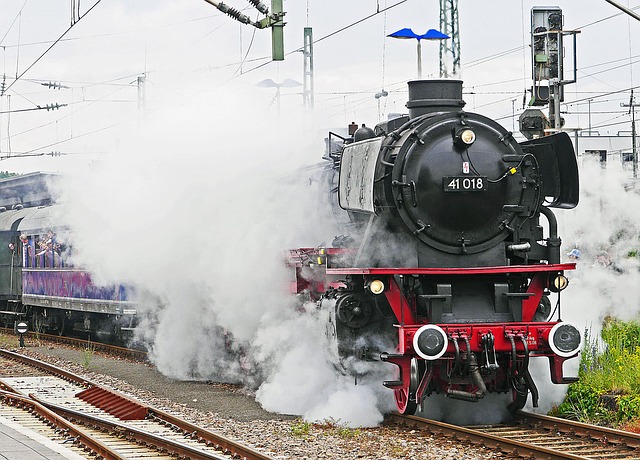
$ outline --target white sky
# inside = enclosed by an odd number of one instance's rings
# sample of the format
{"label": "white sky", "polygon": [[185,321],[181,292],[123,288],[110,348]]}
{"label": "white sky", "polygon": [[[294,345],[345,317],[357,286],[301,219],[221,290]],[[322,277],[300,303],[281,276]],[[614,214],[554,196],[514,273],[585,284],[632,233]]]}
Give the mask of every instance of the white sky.
{"label": "white sky", "polygon": [[[9,91],[1,99],[1,111],[31,109],[57,103],[70,105],[54,111],[41,110],[0,114],[0,148],[1,156],[58,151],[68,155],[0,160],[0,169],[14,172],[47,171],[82,171],[104,155],[118,149],[120,128],[138,124],[136,77],[146,74],[146,113],[162,110],[185,110],[215,92],[249,95],[252,107],[225,108],[241,125],[246,109],[270,118],[277,116],[274,89],[255,87],[263,79],[303,81],[303,54],[295,51],[303,45],[303,26],[314,27],[315,129],[336,128],[353,121],[372,125],[389,112],[405,112],[406,81],[416,77],[416,42],[384,38],[388,34],[406,26],[419,33],[439,26],[438,2],[434,0],[316,0],[286,1],[285,62],[267,64],[270,53],[270,32],[239,24],[202,0],[169,1],[165,0],[103,0],[14,84],[14,79],[32,65],[70,25],[74,2],[83,15],[96,1],[26,0],[4,0],[0,26],[0,61]],[[531,87],[529,37],[531,7],[551,4],[546,2],[502,0],[475,2],[459,0],[462,71],[467,109],[498,118],[510,130],[513,126],[512,113],[521,113],[524,89]],[[630,117],[619,103],[629,103],[629,91],[600,96],[634,86],[640,77],[637,61],[640,24],[603,0],[552,2],[563,9],[566,29],[581,28],[578,38],[578,83],[566,87],[566,102],[581,101],[567,106],[566,126],[587,128],[590,97],[592,125],[611,132],[630,131]],[[281,98],[281,114],[302,118],[301,88],[283,88]],[[423,77],[438,77],[438,44],[427,42],[423,44]],[[256,11],[245,0],[230,0],[226,3],[256,17]],[[319,39],[394,4],[392,8],[324,40]],[[39,82],[59,82],[68,88],[53,91]],[[384,87],[390,94],[379,102],[373,96]],[[567,40],[564,47],[569,55],[571,43]],[[636,4],[619,0],[632,9]],[[483,63],[478,61],[506,53]]]}

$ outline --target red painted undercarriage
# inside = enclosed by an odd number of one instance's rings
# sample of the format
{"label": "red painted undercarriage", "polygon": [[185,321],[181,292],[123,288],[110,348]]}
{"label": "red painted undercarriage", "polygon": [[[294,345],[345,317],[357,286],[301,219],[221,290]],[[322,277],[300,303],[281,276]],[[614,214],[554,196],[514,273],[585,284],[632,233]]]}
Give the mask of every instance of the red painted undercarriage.
{"label": "red painted undercarriage", "polygon": [[[462,268],[348,268],[341,263],[351,251],[339,248],[308,248],[290,251],[288,265],[296,270],[292,293],[309,295],[311,299],[320,301],[329,292],[339,298],[341,292],[355,293],[363,290],[364,295],[384,297],[385,307],[393,311],[393,323],[386,333],[395,335],[396,351],[379,353],[380,360],[397,365],[397,380],[382,382],[393,391],[400,413],[413,413],[429,393],[443,393],[452,398],[476,402],[488,393],[511,393],[513,400],[510,409],[522,408],[530,392],[535,406],[539,397],[528,367],[530,357],[548,357],[552,382],[558,384],[576,381],[563,375],[563,362],[577,355],[578,350],[553,347],[556,341],[562,345],[576,333],[575,328],[556,333],[559,322],[550,320],[549,315],[543,320],[535,318],[544,296],[562,290],[563,271],[575,269],[575,264],[550,264]],[[419,279],[423,285],[433,280],[455,280],[463,277],[490,280],[517,280],[521,283],[520,292],[500,292],[509,298],[508,321],[460,320],[453,322],[431,321],[442,316],[442,304],[452,299],[451,295],[436,294],[419,296],[405,287],[405,279]],[[367,290],[375,280],[383,289],[375,295]],[[358,305],[351,313],[359,313],[362,308]]]}

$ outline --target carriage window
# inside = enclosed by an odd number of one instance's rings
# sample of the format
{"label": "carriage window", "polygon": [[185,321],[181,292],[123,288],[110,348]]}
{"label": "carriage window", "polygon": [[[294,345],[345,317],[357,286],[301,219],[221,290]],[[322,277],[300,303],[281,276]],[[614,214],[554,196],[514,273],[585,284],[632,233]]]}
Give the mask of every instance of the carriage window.
{"label": "carriage window", "polygon": [[51,230],[45,234],[35,237],[35,247],[34,262],[33,266],[40,268],[62,267],[61,250],[61,245],[56,240],[55,235]]}

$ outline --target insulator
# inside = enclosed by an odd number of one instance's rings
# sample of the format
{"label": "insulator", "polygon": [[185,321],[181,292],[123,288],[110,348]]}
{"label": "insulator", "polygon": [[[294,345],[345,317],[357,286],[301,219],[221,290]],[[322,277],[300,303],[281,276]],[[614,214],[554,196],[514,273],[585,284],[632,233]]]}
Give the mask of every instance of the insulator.
{"label": "insulator", "polygon": [[217,7],[220,11],[241,22],[245,24],[253,24],[250,18],[234,8],[227,5],[221,2]]}
{"label": "insulator", "polygon": [[269,13],[268,7],[259,0],[248,0],[251,4],[263,14],[268,15]]}

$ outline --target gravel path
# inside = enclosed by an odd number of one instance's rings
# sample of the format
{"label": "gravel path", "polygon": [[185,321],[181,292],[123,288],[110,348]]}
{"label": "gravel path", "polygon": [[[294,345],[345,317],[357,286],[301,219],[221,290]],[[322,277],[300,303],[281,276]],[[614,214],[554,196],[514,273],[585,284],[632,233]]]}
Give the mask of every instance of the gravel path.
{"label": "gravel path", "polygon": [[262,409],[248,392],[236,386],[225,384],[177,381],[164,377],[152,366],[107,356],[97,352],[93,354],[59,345],[45,346],[28,343],[23,353],[65,368],[90,379],[138,398],[151,405],[175,414],[207,428],[266,452],[279,459],[362,459],[366,460],[419,459],[465,460],[495,458],[506,458],[497,453],[393,426],[361,429],[350,429],[328,422],[317,424],[308,423],[296,417],[270,413]]}

